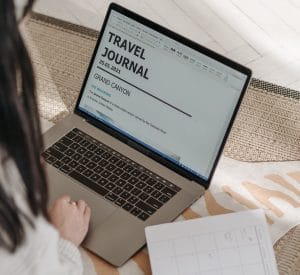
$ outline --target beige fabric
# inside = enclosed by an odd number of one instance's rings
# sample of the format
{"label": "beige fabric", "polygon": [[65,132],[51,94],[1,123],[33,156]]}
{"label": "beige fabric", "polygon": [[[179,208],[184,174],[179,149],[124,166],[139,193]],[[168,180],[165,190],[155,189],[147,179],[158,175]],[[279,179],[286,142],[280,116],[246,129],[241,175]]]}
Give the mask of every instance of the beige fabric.
{"label": "beige fabric", "polygon": [[282,239],[278,241],[274,248],[275,248],[276,254],[276,258],[280,272],[280,274],[292,274],[299,275],[300,273],[300,253],[299,249],[300,245],[300,226],[297,226],[286,234]]}
{"label": "beige fabric", "polygon": [[300,101],[294,97],[275,93],[267,90],[250,86],[242,103],[242,105],[237,117],[225,148],[225,155],[241,161],[271,161],[296,160],[300,160],[300,145],[299,141],[300,135]]}
{"label": "beige fabric", "polygon": [[58,21],[54,21],[47,17],[43,17],[34,15],[35,19],[27,18],[24,25],[22,26],[23,34],[30,50],[35,69],[39,102],[39,106],[42,117],[55,123],[72,111],[76,102],[81,86],[96,40],[98,33],[89,30],[80,32],[72,30],[73,25],[65,23],[62,25],[57,25]]}
{"label": "beige fabric", "polygon": [[[95,44],[98,32],[40,15],[33,14],[22,27],[23,33],[31,53],[37,77],[39,103],[41,114],[45,119],[56,122],[73,110],[90,57]],[[296,93],[273,85],[268,85],[255,79],[248,90],[233,128],[225,150],[225,155],[235,159],[245,161],[300,160],[299,139],[299,101]],[[280,274],[294,274],[299,268],[296,263],[300,261],[299,226],[275,245],[275,250],[279,265]],[[129,274],[141,274],[132,270],[142,270],[143,274],[150,274],[148,254],[143,250],[123,267],[117,270],[99,259],[95,260],[97,270],[102,270],[104,274],[125,274],[127,269],[133,272]],[[199,217],[199,214],[190,209],[181,216],[185,218],[192,218]],[[211,207],[214,202],[214,197],[208,192],[205,199]],[[217,206],[215,213],[224,213],[222,206]],[[245,199],[245,206],[253,205]]]}

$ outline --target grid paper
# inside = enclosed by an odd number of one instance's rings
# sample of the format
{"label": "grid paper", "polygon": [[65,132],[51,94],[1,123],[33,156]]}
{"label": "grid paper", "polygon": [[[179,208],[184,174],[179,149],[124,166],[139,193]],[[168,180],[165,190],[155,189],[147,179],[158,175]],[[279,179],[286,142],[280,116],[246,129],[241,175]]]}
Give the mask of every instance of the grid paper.
{"label": "grid paper", "polygon": [[146,235],[153,275],[243,275],[274,275],[278,274],[274,254],[263,211],[261,210],[253,210],[236,213],[203,218],[187,221],[151,226],[146,228]]}

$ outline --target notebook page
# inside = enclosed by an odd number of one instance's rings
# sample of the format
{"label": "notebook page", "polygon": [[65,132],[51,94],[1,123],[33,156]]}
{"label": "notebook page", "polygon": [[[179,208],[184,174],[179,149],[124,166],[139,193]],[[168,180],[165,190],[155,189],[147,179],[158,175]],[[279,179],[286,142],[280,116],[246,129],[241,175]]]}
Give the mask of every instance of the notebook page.
{"label": "notebook page", "polygon": [[273,249],[263,210],[252,210],[235,213],[209,217],[201,218],[193,220],[150,226],[145,229],[152,271],[154,275],[242,275],[278,275],[278,272]]}

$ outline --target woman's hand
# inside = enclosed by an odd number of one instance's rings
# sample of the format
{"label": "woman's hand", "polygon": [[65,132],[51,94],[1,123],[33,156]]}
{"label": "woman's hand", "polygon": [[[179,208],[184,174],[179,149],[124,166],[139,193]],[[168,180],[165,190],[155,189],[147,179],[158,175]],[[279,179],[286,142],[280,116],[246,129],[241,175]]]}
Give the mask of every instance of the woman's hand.
{"label": "woman's hand", "polygon": [[49,210],[49,215],[51,223],[56,227],[62,237],[78,246],[82,243],[86,235],[88,230],[91,211],[90,207],[82,200],[75,202],[70,200],[72,199],[68,196],[64,196],[57,199]]}

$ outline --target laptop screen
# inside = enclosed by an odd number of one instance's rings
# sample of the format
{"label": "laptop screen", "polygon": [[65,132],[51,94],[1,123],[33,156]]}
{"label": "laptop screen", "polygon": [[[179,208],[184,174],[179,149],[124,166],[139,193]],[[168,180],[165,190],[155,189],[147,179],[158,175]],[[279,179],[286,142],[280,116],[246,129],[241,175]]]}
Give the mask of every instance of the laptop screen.
{"label": "laptop screen", "polygon": [[159,155],[172,163],[202,179],[207,180],[210,175],[239,100],[246,83],[248,76],[204,54],[117,11],[112,9],[109,14],[87,78],[77,108],[125,136]]}

